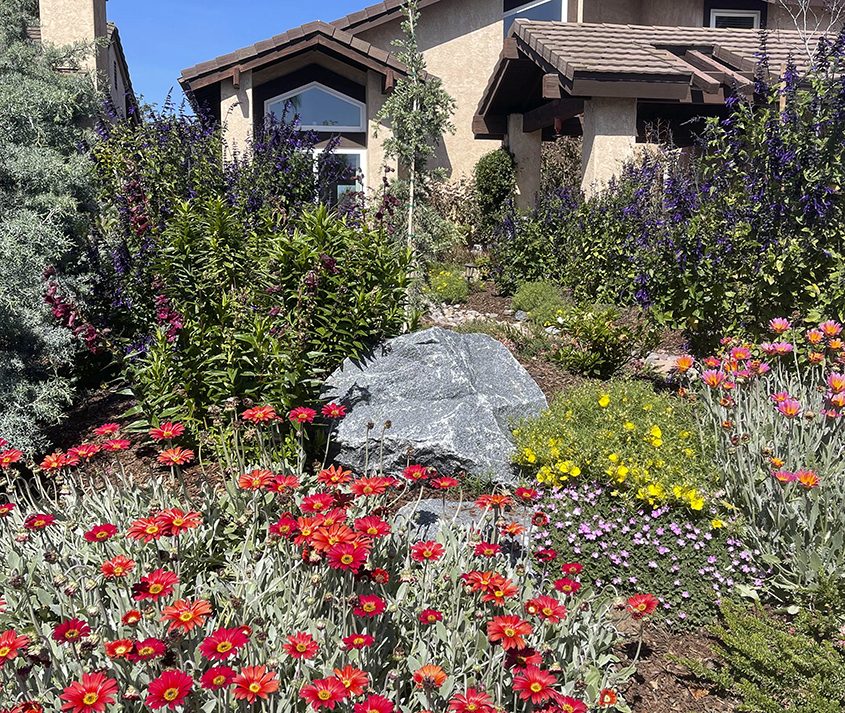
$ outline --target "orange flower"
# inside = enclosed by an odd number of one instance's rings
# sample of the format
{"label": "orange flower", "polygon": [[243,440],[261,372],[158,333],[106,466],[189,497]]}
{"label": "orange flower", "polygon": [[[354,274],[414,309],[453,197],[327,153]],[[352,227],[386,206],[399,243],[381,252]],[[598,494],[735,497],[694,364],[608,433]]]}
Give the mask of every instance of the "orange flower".
{"label": "orange flower", "polygon": [[492,621],[488,622],[487,629],[488,639],[493,643],[500,642],[505,650],[516,648],[524,648],[526,644],[524,637],[530,635],[533,630],[531,624],[523,620],[517,616],[509,615],[495,617]]}
{"label": "orange flower", "polygon": [[349,696],[359,696],[365,691],[369,683],[369,679],[367,673],[357,668],[348,665],[341,669],[333,669],[334,675],[341,683],[347,691]]}
{"label": "orange flower", "polygon": [[265,666],[246,666],[233,680],[235,698],[239,700],[245,700],[249,703],[253,703],[258,699],[267,700],[268,694],[278,691],[279,685],[276,673],[268,670]]}
{"label": "orange flower", "polygon": [[268,405],[263,406],[258,406],[248,409],[242,413],[242,417],[245,421],[249,421],[253,423],[265,423],[274,421],[278,419],[278,415],[273,407]]}
{"label": "orange flower", "polygon": [[162,621],[170,621],[168,633],[176,629],[180,630],[185,633],[192,631],[195,627],[203,625],[208,617],[212,612],[212,608],[209,602],[205,600],[192,601],[184,599],[179,599],[171,605],[163,607],[162,614]]}
{"label": "orange flower", "polygon": [[193,511],[186,512],[178,508],[170,508],[160,512],[154,519],[156,523],[161,526],[163,534],[170,536],[175,536],[186,530],[196,528],[201,524],[202,520],[200,513]]}
{"label": "orange flower", "polygon": [[176,447],[162,451],[157,458],[158,462],[163,465],[184,465],[191,462],[195,456],[194,452],[189,449],[184,449],[180,447]]}
{"label": "orange flower", "polygon": [[426,664],[413,673],[413,679],[418,689],[438,690],[446,682],[447,676],[444,670],[439,666],[432,664]]}
{"label": "orange flower", "polygon": [[120,578],[128,575],[134,568],[136,562],[122,555],[118,555],[105,562],[101,565],[101,571],[106,579]]}
{"label": "orange flower", "polygon": [[675,371],[679,374],[684,374],[694,366],[695,362],[694,357],[687,355],[682,355],[677,358],[674,365]]}
{"label": "orange flower", "polygon": [[156,441],[171,440],[180,436],[185,432],[185,427],[179,423],[165,422],[150,430],[150,435],[152,439]]}
{"label": "orange flower", "polygon": [[160,538],[165,534],[161,524],[153,517],[148,518],[140,518],[131,524],[127,531],[126,536],[132,539],[140,540],[147,543]]}
{"label": "orange flower", "polygon": [[600,707],[607,707],[615,705],[618,700],[617,694],[611,689],[602,689],[599,694],[597,702]]}
{"label": "orange flower", "polygon": [[273,480],[275,476],[270,470],[264,469],[255,469],[247,473],[240,475],[238,479],[238,487],[245,490],[257,490],[266,488]]}

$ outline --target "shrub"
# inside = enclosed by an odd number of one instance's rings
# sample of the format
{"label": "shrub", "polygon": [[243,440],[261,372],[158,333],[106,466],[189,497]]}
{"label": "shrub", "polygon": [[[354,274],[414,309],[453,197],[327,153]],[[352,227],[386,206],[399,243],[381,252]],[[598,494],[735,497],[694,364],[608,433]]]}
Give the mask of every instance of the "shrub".
{"label": "shrub", "polygon": [[636,382],[612,382],[608,384],[588,383],[563,393],[538,417],[521,421],[514,431],[516,446],[515,462],[540,482],[549,486],[561,485],[575,479],[613,485],[622,493],[655,507],[670,503],[700,511],[704,509],[706,495],[715,484],[713,465],[706,456],[697,436],[696,415],[691,405],[668,395],[655,393],[648,384]]}
{"label": "shrub", "polygon": [[738,710],[750,713],[780,713],[785,710],[807,713],[835,713],[845,707],[845,657],[841,648],[828,641],[818,641],[807,632],[812,619],[805,614],[791,621],[778,619],[759,607],[753,609],[725,600],[722,609],[723,622],[712,630],[717,642],[715,649],[718,663],[682,660],[695,675],[715,685],[739,700]]}
{"label": "shrub", "polygon": [[[0,692],[0,706],[36,699],[48,710],[59,710],[59,696],[86,672],[97,671],[114,682],[121,710],[141,710],[143,701],[156,704],[156,684],[167,671],[181,671],[190,709],[230,708],[249,686],[231,677],[250,675],[249,664],[269,675],[261,706],[272,713],[309,710],[308,697],[326,678],[346,710],[377,693],[398,710],[457,707],[468,688],[483,691],[493,705],[516,711],[532,711],[516,685],[523,676],[513,657],[526,654],[547,673],[546,694],[566,695],[578,707],[594,706],[601,690],[623,684],[632,671],[619,665],[610,602],[588,587],[564,599],[551,588],[527,541],[523,549],[499,527],[512,518],[529,518],[530,506],[517,505],[511,494],[488,494],[472,512],[473,528],[447,522],[432,536],[391,515],[398,499],[419,498],[417,478],[431,475],[412,467],[407,478],[367,477],[335,467],[308,474],[291,463],[271,462],[265,450],[248,462],[237,448],[231,455],[232,473],[216,492],[205,482],[191,494],[177,496],[160,473],[133,484],[105,449],[80,465],[57,467],[64,486],[55,500],[22,501],[16,509],[4,508],[4,527],[25,534],[0,538],[0,584],[7,604],[0,612],[0,638],[18,644],[4,654],[4,675],[18,673],[16,687]],[[260,443],[272,435],[276,416],[265,409],[263,424],[253,409],[244,436]],[[529,613],[525,604],[545,594],[540,606],[552,606],[553,614]],[[490,557],[475,553],[481,537],[502,551]],[[181,439],[171,426],[164,442],[171,456]],[[217,691],[206,683],[218,673],[226,674]],[[217,647],[215,635],[235,646]],[[355,677],[348,691],[338,682]]]}
{"label": "shrub", "polygon": [[86,128],[99,109],[95,90],[88,75],[56,71],[82,60],[83,51],[46,48],[27,39],[26,27],[37,23],[36,4],[22,0],[9,0],[0,7],[0,148],[0,439],[11,440],[29,452],[46,444],[45,428],[59,422],[73,397],[78,347],[97,349],[96,334],[79,314],[90,291],[90,268],[86,252],[94,192],[90,168],[78,145],[92,138]]}
{"label": "shrub", "polygon": [[765,566],[761,569],[759,553],[743,544],[739,519],[724,519],[712,504],[693,519],[666,505],[655,508],[636,506],[613,495],[610,486],[577,480],[547,492],[539,507],[550,520],[536,536],[541,543],[555,550],[562,561],[584,562],[583,577],[600,590],[605,586],[627,596],[642,591],[652,592],[660,601],[659,616],[662,622],[673,629],[696,628],[712,622],[718,602],[726,596],[749,593],[763,586]]}
{"label": "shrub", "polygon": [[463,303],[467,298],[470,292],[470,286],[464,274],[464,269],[461,265],[451,266],[442,265],[434,266],[429,276],[430,289],[434,298],[447,304],[456,304]]}
{"label": "shrub", "polygon": [[514,193],[516,186],[516,176],[513,156],[506,149],[497,149],[481,157],[475,166],[473,174],[475,187],[475,195],[481,222],[482,231],[487,231],[500,219]]}
{"label": "shrub", "polygon": [[532,320],[543,326],[553,322],[558,312],[564,305],[563,297],[559,288],[552,283],[545,281],[523,283],[515,292],[512,301],[514,309],[526,312]]}
{"label": "shrub", "polygon": [[571,372],[606,379],[622,370],[632,358],[642,356],[655,342],[656,333],[641,311],[630,311],[625,316],[617,308],[602,305],[584,306],[570,305],[557,310],[554,322],[560,331],[560,340],[564,343],[552,352],[551,359]]}
{"label": "shrub", "polygon": [[788,321],[776,322],[777,340],[757,347],[726,339],[725,353],[696,365],[689,359],[682,363],[681,370],[692,376],[703,406],[702,432],[715,435],[716,458],[724,474],[725,498],[741,511],[747,520],[748,537],[766,556],[775,570],[773,585],[785,590],[816,586],[828,578],[839,579],[845,576],[845,484],[842,479],[842,462],[845,452],[841,410],[845,402],[845,380],[836,370],[841,359],[840,324],[831,321],[808,333],[809,346],[800,334],[786,329]]}
{"label": "shrub", "polygon": [[544,141],[542,145],[541,168],[541,192],[546,193],[553,193],[562,189],[576,192],[580,191],[581,186],[582,160],[582,143],[580,138],[565,136],[561,136],[552,141]]}

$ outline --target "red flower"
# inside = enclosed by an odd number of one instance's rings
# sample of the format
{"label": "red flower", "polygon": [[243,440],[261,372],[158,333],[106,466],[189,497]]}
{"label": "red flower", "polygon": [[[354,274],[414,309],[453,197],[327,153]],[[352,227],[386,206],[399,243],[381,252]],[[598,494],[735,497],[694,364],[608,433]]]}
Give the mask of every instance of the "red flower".
{"label": "red flower", "polygon": [[127,531],[126,536],[132,539],[140,540],[145,543],[149,543],[162,537],[165,533],[162,526],[154,516],[147,518],[139,518],[132,523]]}
{"label": "red flower", "polygon": [[560,697],[556,697],[556,709],[562,713],[588,713],[588,708],[584,702],[568,696],[562,696]]}
{"label": "red flower", "polygon": [[63,644],[76,642],[87,637],[92,632],[87,623],[77,618],[73,618],[60,623],[53,628],[52,638],[57,642]]}
{"label": "red flower", "polygon": [[184,434],[186,428],[180,423],[165,422],[150,430],[150,435],[153,440],[158,441],[171,440]]}
{"label": "red flower", "polygon": [[523,620],[519,616],[508,615],[495,617],[492,621],[488,622],[487,629],[488,639],[493,643],[500,642],[505,650],[516,648],[524,648],[526,644],[524,637],[530,635],[533,630],[531,624]]}
{"label": "red flower", "polygon": [[108,523],[105,524],[97,525],[93,527],[84,534],[84,539],[89,542],[93,543],[106,541],[110,539],[117,533],[118,529],[115,525]]}
{"label": "red flower", "polygon": [[199,647],[201,654],[206,658],[210,660],[225,660],[237,654],[240,649],[248,643],[248,637],[242,628],[221,628],[214,632],[203,640]]}
{"label": "red flower", "polygon": [[163,534],[167,536],[176,536],[185,531],[198,527],[202,522],[202,517],[199,512],[193,511],[186,512],[179,508],[170,508],[162,511],[155,516],[155,521],[161,528]]}
{"label": "red flower", "polygon": [[265,486],[268,491],[280,494],[285,494],[289,491],[292,491],[300,487],[300,481],[296,476],[290,475],[277,475]]}
{"label": "red flower", "polygon": [[101,449],[100,445],[84,443],[78,446],[68,449],[68,457],[69,461],[77,460],[80,461],[90,461]]}
{"label": "red flower", "polygon": [[29,645],[30,641],[27,636],[18,635],[14,629],[3,632],[0,636],[0,669],[7,661],[11,661],[18,656],[18,650]]}
{"label": "red flower", "polygon": [[164,672],[155,679],[150,682],[146,699],[146,705],[150,708],[155,710],[163,707],[167,707],[172,710],[182,705],[193,688],[193,679],[184,672],[177,670],[169,670]]}
{"label": "red flower", "polygon": [[626,606],[633,618],[638,620],[653,613],[658,606],[659,602],[652,594],[638,594],[628,598]]}
{"label": "red flower", "polygon": [[105,651],[107,656],[112,659],[128,658],[134,651],[134,642],[130,639],[120,639],[113,641],[106,641],[104,644]]}
{"label": "red flower", "polygon": [[190,632],[197,626],[202,626],[212,612],[212,608],[209,602],[205,600],[190,601],[186,599],[181,599],[162,609],[162,621],[171,621],[168,631],[169,633],[176,629],[186,633]]}
{"label": "red flower", "polygon": [[518,595],[518,588],[512,581],[496,573],[492,573],[489,585],[483,593],[481,598],[483,602],[493,602],[499,605],[504,604],[505,599]]}
{"label": "red flower", "polygon": [[243,420],[254,423],[268,423],[279,419],[274,407],[267,405],[250,408],[244,411],[242,415]]}
{"label": "red flower", "polygon": [[328,493],[316,493],[303,498],[300,508],[303,513],[309,513],[313,514],[322,512],[330,509],[334,503],[334,497]]}
{"label": "red flower", "polygon": [[474,554],[478,556],[488,557],[492,557],[502,552],[501,546],[495,543],[482,542],[474,546]]}
{"label": "red flower", "polygon": [[24,454],[22,451],[15,449],[7,449],[7,450],[0,452],[0,469],[7,469],[10,465],[19,461],[23,458]]}
{"label": "red flower", "polygon": [[308,424],[312,423],[316,415],[316,411],[307,407],[298,407],[291,410],[289,414],[289,419],[293,424],[298,425]]}
{"label": "red flower", "polygon": [[370,634],[356,633],[343,638],[342,641],[345,647],[350,650],[361,649],[371,646],[375,640]]}
{"label": "red flower", "polygon": [[558,591],[565,594],[571,594],[573,595],[579,591],[582,585],[578,581],[567,578],[562,578],[554,581],[553,586]]}
{"label": "red flower", "polygon": [[381,584],[387,584],[390,580],[390,576],[388,571],[382,568],[374,568],[370,573],[370,579],[375,582]]}
{"label": "red flower", "polygon": [[180,447],[175,447],[163,451],[158,455],[157,460],[161,465],[176,465],[181,466],[189,463],[194,460],[195,455],[193,451],[189,449],[184,449]]}
{"label": "red flower", "polygon": [[318,644],[309,633],[301,632],[289,636],[282,648],[294,659],[313,659],[316,655],[319,649]]}
{"label": "red flower", "polygon": [[417,688],[428,690],[437,690],[443,686],[447,679],[445,671],[439,666],[432,664],[425,664],[414,672],[412,677]]}
{"label": "red flower", "polygon": [[475,502],[476,506],[483,509],[491,508],[496,509],[504,508],[508,506],[512,505],[512,500],[509,496],[502,494],[486,494],[478,497]]}
{"label": "red flower", "polygon": [[15,509],[16,505],[10,502],[8,503],[0,503],[0,517],[5,517],[11,514],[11,512]]}
{"label": "red flower", "polygon": [[536,489],[532,488],[524,487],[520,487],[515,490],[514,494],[516,497],[524,502],[528,503],[538,499],[539,493]]}
{"label": "red flower", "polygon": [[550,562],[554,560],[557,556],[557,552],[553,549],[549,548],[541,548],[534,553],[534,557],[541,562]]}
{"label": "red flower", "polygon": [[429,481],[429,485],[439,490],[447,490],[458,486],[459,482],[456,478],[447,476],[440,476]]}
{"label": "red flower", "polygon": [[318,482],[329,487],[337,487],[349,483],[352,479],[352,472],[334,465],[320,471],[317,477]]}
{"label": "red flower", "polygon": [[99,436],[109,437],[119,433],[120,429],[120,425],[116,423],[107,423],[95,428],[94,433]]}
{"label": "red flower", "polygon": [[202,675],[200,679],[200,683],[201,687],[207,690],[218,690],[231,684],[236,676],[235,670],[228,666],[220,665],[211,668]]}
{"label": "red flower", "polygon": [[358,595],[358,605],[354,608],[353,613],[358,616],[365,618],[371,618],[379,615],[385,610],[386,605],[383,599],[376,595]]}
{"label": "red flower", "polygon": [[45,713],[43,706],[39,702],[32,700],[24,701],[17,704],[14,708],[10,709],[9,713]]}
{"label": "red flower", "polygon": [[316,680],[302,688],[300,692],[300,697],[310,703],[314,710],[319,710],[323,707],[333,711],[337,703],[343,700],[348,696],[347,691],[343,684],[335,678],[325,678]]}
{"label": "red flower", "polygon": [[232,680],[235,699],[244,700],[251,704],[258,699],[267,700],[268,694],[278,691],[279,683],[275,672],[269,672],[265,666],[247,666]]}
{"label": "red flower", "polygon": [[133,626],[137,624],[142,618],[141,612],[135,609],[131,609],[124,614],[121,618],[122,623],[126,625]]}
{"label": "red flower", "polygon": [[519,692],[520,699],[530,701],[532,705],[539,705],[551,698],[554,692],[552,687],[557,683],[555,676],[535,666],[528,666],[514,675],[513,690]]}
{"label": "red flower", "polygon": [[376,538],[385,536],[391,533],[391,529],[390,524],[376,516],[368,516],[359,518],[354,521],[354,527],[355,531],[368,537]]}
{"label": "red flower", "polygon": [[267,488],[273,481],[275,476],[270,470],[264,469],[255,469],[247,473],[239,476],[238,481],[239,488],[246,490],[257,490]]}
{"label": "red flower", "polygon": [[504,536],[516,537],[524,533],[526,527],[516,522],[509,522],[499,524],[499,532]]}
{"label": "red flower", "polygon": [[465,693],[457,694],[453,695],[449,701],[448,710],[454,713],[494,713],[495,709],[493,701],[488,694],[470,687]]}
{"label": "red flower", "polygon": [[432,541],[420,541],[411,546],[410,551],[412,559],[417,562],[421,562],[436,561],[442,557],[445,552],[444,547],[439,543]]}
{"label": "red flower", "polygon": [[430,625],[442,620],[443,616],[440,611],[428,608],[421,611],[419,618],[421,623]]}
{"label": "red flower", "polygon": [[615,705],[617,703],[618,699],[616,692],[611,689],[602,689],[599,694],[597,701],[597,704],[601,707],[607,707]]}
{"label": "red flower", "polygon": [[354,480],[350,485],[350,491],[357,496],[370,497],[382,495],[387,491],[387,489],[395,484],[395,479],[387,477],[365,477]]}
{"label": "red flower", "polygon": [[408,480],[414,482],[418,482],[426,480],[434,471],[426,466],[418,465],[408,465],[403,471],[403,476]]}
{"label": "red flower", "polygon": [[367,673],[357,668],[348,665],[341,669],[333,669],[334,677],[340,681],[346,690],[349,696],[358,696],[363,694],[369,683],[369,679]]}
{"label": "red flower", "polygon": [[60,469],[70,464],[66,455],[60,452],[57,452],[52,454],[45,456],[40,465],[41,468],[48,471]]}
{"label": "red flower", "polygon": [[131,442],[126,439],[111,439],[104,442],[102,446],[102,451],[117,452],[127,450],[131,446]]}
{"label": "red flower", "polygon": [[359,543],[340,543],[329,548],[326,554],[326,558],[328,566],[333,569],[343,570],[357,572],[366,561],[368,554],[368,549]]}
{"label": "red flower", "polygon": [[323,406],[320,411],[324,417],[332,419],[343,419],[347,413],[347,409],[344,405],[332,402]]}
{"label": "red flower", "polygon": [[122,555],[118,555],[105,562],[101,565],[101,571],[106,579],[111,579],[120,578],[128,575],[134,568],[136,562]]}
{"label": "red flower", "polygon": [[393,703],[387,699],[379,695],[374,695],[369,696],[364,702],[355,704],[353,713],[394,713],[395,709]]}
{"label": "red flower", "polygon": [[531,520],[532,524],[536,527],[545,527],[550,521],[549,516],[545,513],[541,511],[536,511],[532,516]]}
{"label": "red flower", "polygon": [[566,608],[555,599],[547,596],[540,596],[530,600],[525,603],[525,610],[530,614],[535,615],[551,623],[558,623],[565,618],[567,612]]}
{"label": "red flower", "polygon": [[179,581],[178,577],[175,573],[161,569],[157,569],[151,573],[142,577],[139,583],[133,585],[133,598],[138,601],[149,599],[155,600],[172,594],[174,587]]}
{"label": "red flower", "polygon": [[165,643],[161,639],[150,637],[136,642],[134,650],[128,656],[129,660],[135,662],[140,662],[147,661],[164,656],[167,650]]}
{"label": "red flower", "polygon": [[564,563],[561,567],[561,571],[566,574],[572,575],[576,575],[580,574],[583,570],[583,566],[579,563],[572,562],[570,563]]}
{"label": "red flower", "polygon": [[73,713],[102,713],[107,707],[115,702],[115,695],[118,690],[117,682],[102,673],[94,673],[90,674],[84,673],[80,682],[74,682],[65,688],[60,696],[63,703],[61,710]]}
{"label": "red flower", "polygon": [[506,651],[505,666],[510,669],[521,669],[530,666],[535,666],[539,667],[542,663],[542,658],[541,654],[531,647],[511,649]]}
{"label": "red flower", "polygon": [[24,523],[24,528],[31,530],[42,530],[51,525],[55,522],[55,517],[48,514],[37,513],[39,514],[34,514],[27,517]]}
{"label": "red flower", "polygon": [[292,517],[291,513],[286,513],[279,518],[277,522],[269,526],[269,533],[278,537],[291,538],[298,534],[299,530],[296,519]]}

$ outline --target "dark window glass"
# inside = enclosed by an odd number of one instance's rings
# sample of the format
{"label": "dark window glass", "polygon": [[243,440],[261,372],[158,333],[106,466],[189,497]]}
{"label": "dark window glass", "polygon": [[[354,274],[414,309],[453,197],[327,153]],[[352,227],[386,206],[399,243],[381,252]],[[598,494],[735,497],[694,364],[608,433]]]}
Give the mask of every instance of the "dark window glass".
{"label": "dark window glass", "polygon": [[507,35],[514,20],[519,19],[524,19],[538,21],[554,21],[558,22],[564,20],[562,16],[562,9],[563,3],[559,0],[551,0],[528,2],[516,2],[505,0],[504,7],[504,34]]}
{"label": "dark window glass", "polygon": [[712,26],[720,28],[754,29],[758,27],[758,16],[754,15],[738,15],[720,14],[714,10]]}
{"label": "dark window glass", "polygon": [[298,116],[303,127],[338,127],[342,130],[360,130],[364,123],[363,110],[359,105],[338,96],[319,87],[313,86],[285,99],[275,102],[268,107],[269,112],[279,117],[283,115],[286,103],[290,102],[292,112]]}

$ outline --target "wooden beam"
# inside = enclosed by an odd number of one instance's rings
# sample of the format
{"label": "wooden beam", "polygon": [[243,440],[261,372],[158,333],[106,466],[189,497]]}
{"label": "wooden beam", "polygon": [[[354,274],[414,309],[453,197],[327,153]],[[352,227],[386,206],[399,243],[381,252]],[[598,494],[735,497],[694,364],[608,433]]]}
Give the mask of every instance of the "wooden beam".
{"label": "wooden beam", "polygon": [[681,57],[668,50],[664,50],[664,55],[682,70],[691,74],[692,84],[696,87],[707,93],[717,93],[721,88],[721,83],[702,70],[686,61]]}
{"label": "wooden beam", "polygon": [[547,73],[543,75],[542,84],[542,99],[553,100],[561,98],[561,86],[558,74]]}
{"label": "wooden beam", "polygon": [[530,133],[553,125],[558,121],[563,122],[584,112],[584,100],[575,98],[565,98],[558,100],[553,100],[538,108],[523,114],[523,132]]}
{"label": "wooden beam", "polygon": [[588,97],[596,96],[600,97],[652,99],[671,101],[689,101],[690,89],[689,83],[678,81],[647,81],[603,80],[588,78],[580,78],[576,76],[570,94],[577,96]]}
{"label": "wooden beam", "polygon": [[396,77],[395,72],[390,68],[384,76],[383,88],[382,93],[384,94],[388,94],[394,90],[396,82]]}
{"label": "wooden beam", "polygon": [[483,115],[475,115],[473,118],[472,127],[473,133],[476,138],[490,138],[492,139],[504,137],[507,133],[507,118],[503,116],[491,115],[487,116]]}
{"label": "wooden beam", "polygon": [[239,89],[241,80],[241,72],[240,67],[235,67],[233,71],[232,82],[233,80],[233,85],[235,89]]}
{"label": "wooden beam", "polygon": [[715,59],[705,55],[697,50],[688,50],[684,57],[685,61],[691,65],[706,72],[707,74],[725,84],[735,83],[740,89],[753,88],[753,82],[738,72],[729,68]]}
{"label": "wooden beam", "polygon": [[512,37],[504,39],[503,48],[500,54],[500,59],[510,59],[512,60],[519,59],[519,50],[517,40]]}

